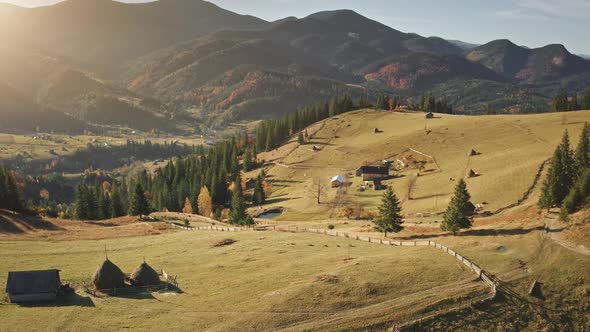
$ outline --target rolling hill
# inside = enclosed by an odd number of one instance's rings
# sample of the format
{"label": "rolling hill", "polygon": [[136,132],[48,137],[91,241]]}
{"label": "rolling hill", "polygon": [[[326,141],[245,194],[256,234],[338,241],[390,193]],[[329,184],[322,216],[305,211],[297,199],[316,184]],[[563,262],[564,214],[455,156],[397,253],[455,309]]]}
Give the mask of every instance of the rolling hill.
{"label": "rolling hill", "polygon": [[[396,113],[380,111],[361,110],[337,116],[315,124],[306,129],[312,135],[308,144],[298,146],[296,136],[286,145],[276,150],[262,154],[261,158],[274,165],[268,172],[273,189],[269,201],[274,205],[285,209],[281,218],[288,220],[311,220],[335,218],[347,207],[361,206],[370,211],[375,211],[383,193],[369,189],[361,191],[362,179],[353,175],[358,167],[368,164],[378,164],[385,159],[402,161],[404,166],[397,172],[397,176],[384,183],[393,187],[402,203],[403,214],[410,218],[444,212],[457,180],[466,176],[468,170],[473,170],[480,175],[466,180],[474,203],[485,203],[485,210],[493,212],[517,202],[531,186],[540,167],[551,156],[565,129],[569,130],[572,140],[576,141],[585,120],[590,119],[590,111],[530,115],[473,117],[441,114],[430,120],[426,120],[423,113]],[[327,189],[322,204],[318,205],[313,195],[314,182],[317,178],[327,186],[332,176],[347,176],[351,185],[343,195],[336,189]],[[475,149],[481,155],[469,156],[470,149]],[[375,134],[375,128],[382,132]],[[425,161],[423,168],[418,167]]]}

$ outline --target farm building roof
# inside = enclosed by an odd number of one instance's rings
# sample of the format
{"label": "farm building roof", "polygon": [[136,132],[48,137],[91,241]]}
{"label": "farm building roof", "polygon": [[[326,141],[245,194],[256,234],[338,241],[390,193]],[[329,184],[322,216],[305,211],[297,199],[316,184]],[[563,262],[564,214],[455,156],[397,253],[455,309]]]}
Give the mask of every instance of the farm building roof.
{"label": "farm building roof", "polygon": [[59,275],[59,270],[54,269],[50,270],[9,272],[7,281],[6,292],[10,294],[27,294],[50,293],[58,292],[57,291],[61,285],[61,281]]}
{"label": "farm building roof", "polygon": [[363,174],[378,174],[389,175],[389,167],[387,166],[361,166],[357,171],[357,176],[361,176]]}
{"label": "farm building roof", "polygon": [[344,178],[343,180],[342,176],[338,175],[339,176],[334,176],[331,180],[331,182],[337,182],[344,183]]}

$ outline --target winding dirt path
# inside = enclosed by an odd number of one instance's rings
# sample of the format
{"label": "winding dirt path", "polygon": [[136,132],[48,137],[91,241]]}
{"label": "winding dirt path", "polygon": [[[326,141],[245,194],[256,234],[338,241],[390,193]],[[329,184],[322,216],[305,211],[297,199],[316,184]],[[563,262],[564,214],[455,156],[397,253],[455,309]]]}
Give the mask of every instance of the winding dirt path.
{"label": "winding dirt path", "polygon": [[569,250],[573,251],[582,255],[590,256],[590,249],[583,245],[579,245],[568,241],[564,239],[560,236],[560,232],[564,229],[559,223],[558,219],[545,216],[544,221],[546,230],[546,234],[552,241],[561,246]]}

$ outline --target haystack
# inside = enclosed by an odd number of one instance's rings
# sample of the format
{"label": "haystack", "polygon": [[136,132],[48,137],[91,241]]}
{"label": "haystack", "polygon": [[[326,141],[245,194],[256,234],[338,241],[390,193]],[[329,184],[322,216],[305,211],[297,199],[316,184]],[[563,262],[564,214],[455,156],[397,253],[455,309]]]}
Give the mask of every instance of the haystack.
{"label": "haystack", "polygon": [[144,262],[133,271],[130,276],[131,281],[132,285],[137,286],[152,286],[161,284],[160,278],[158,273],[154,269]]}
{"label": "haystack", "polygon": [[99,290],[108,290],[125,286],[124,282],[125,276],[121,269],[109,260],[107,258],[98,268],[94,274],[92,278],[92,282],[95,288]]}
{"label": "haystack", "polygon": [[476,150],[472,149],[469,154],[469,156],[476,156],[480,154],[476,151]]}
{"label": "haystack", "polygon": [[470,178],[476,177],[477,175],[477,173],[475,171],[471,170],[469,170],[468,174],[467,172],[467,177]]}

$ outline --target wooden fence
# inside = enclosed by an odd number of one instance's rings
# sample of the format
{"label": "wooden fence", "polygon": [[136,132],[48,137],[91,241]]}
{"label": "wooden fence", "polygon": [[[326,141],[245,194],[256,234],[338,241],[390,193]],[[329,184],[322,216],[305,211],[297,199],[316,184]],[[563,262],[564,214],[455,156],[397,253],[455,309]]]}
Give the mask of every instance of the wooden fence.
{"label": "wooden fence", "polygon": [[[477,303],[482,303],[495,298],[498,291],[498,282],[495,277],[484,270],[459,253],[437,242],[428,240],[416,241],[408,241],[386,240],[350,234],[345,232],[341,232],[322,229],[314,229],[295,227],[295,231],[291,228],[287,229],[281,229],[278,231],[285,231],[297,233],[302,232],[321,234],[329,236],[345,238],[371,243],[381,244],[383,245],[404,247],[413,246],[431,247],[449,255],[453,257],[463,264],[487,285],[490,287],[490,293],[461,303],[455,304],[443,309],[427,314],[423,315],[419,318],[400,323],[393,323],[391,330],[397,331],[401,328],[407,327],[419,323],[425,320],[434,318],[440,315],[467,308]],[[256,229],[252,227],[232,227],[210,226],[203,226],[195,227],[172,224],[179,228],[190,231],[199,230],[207,230],[231,232],[254,230]],[[274,226],[272,230],[277,230]]]}

